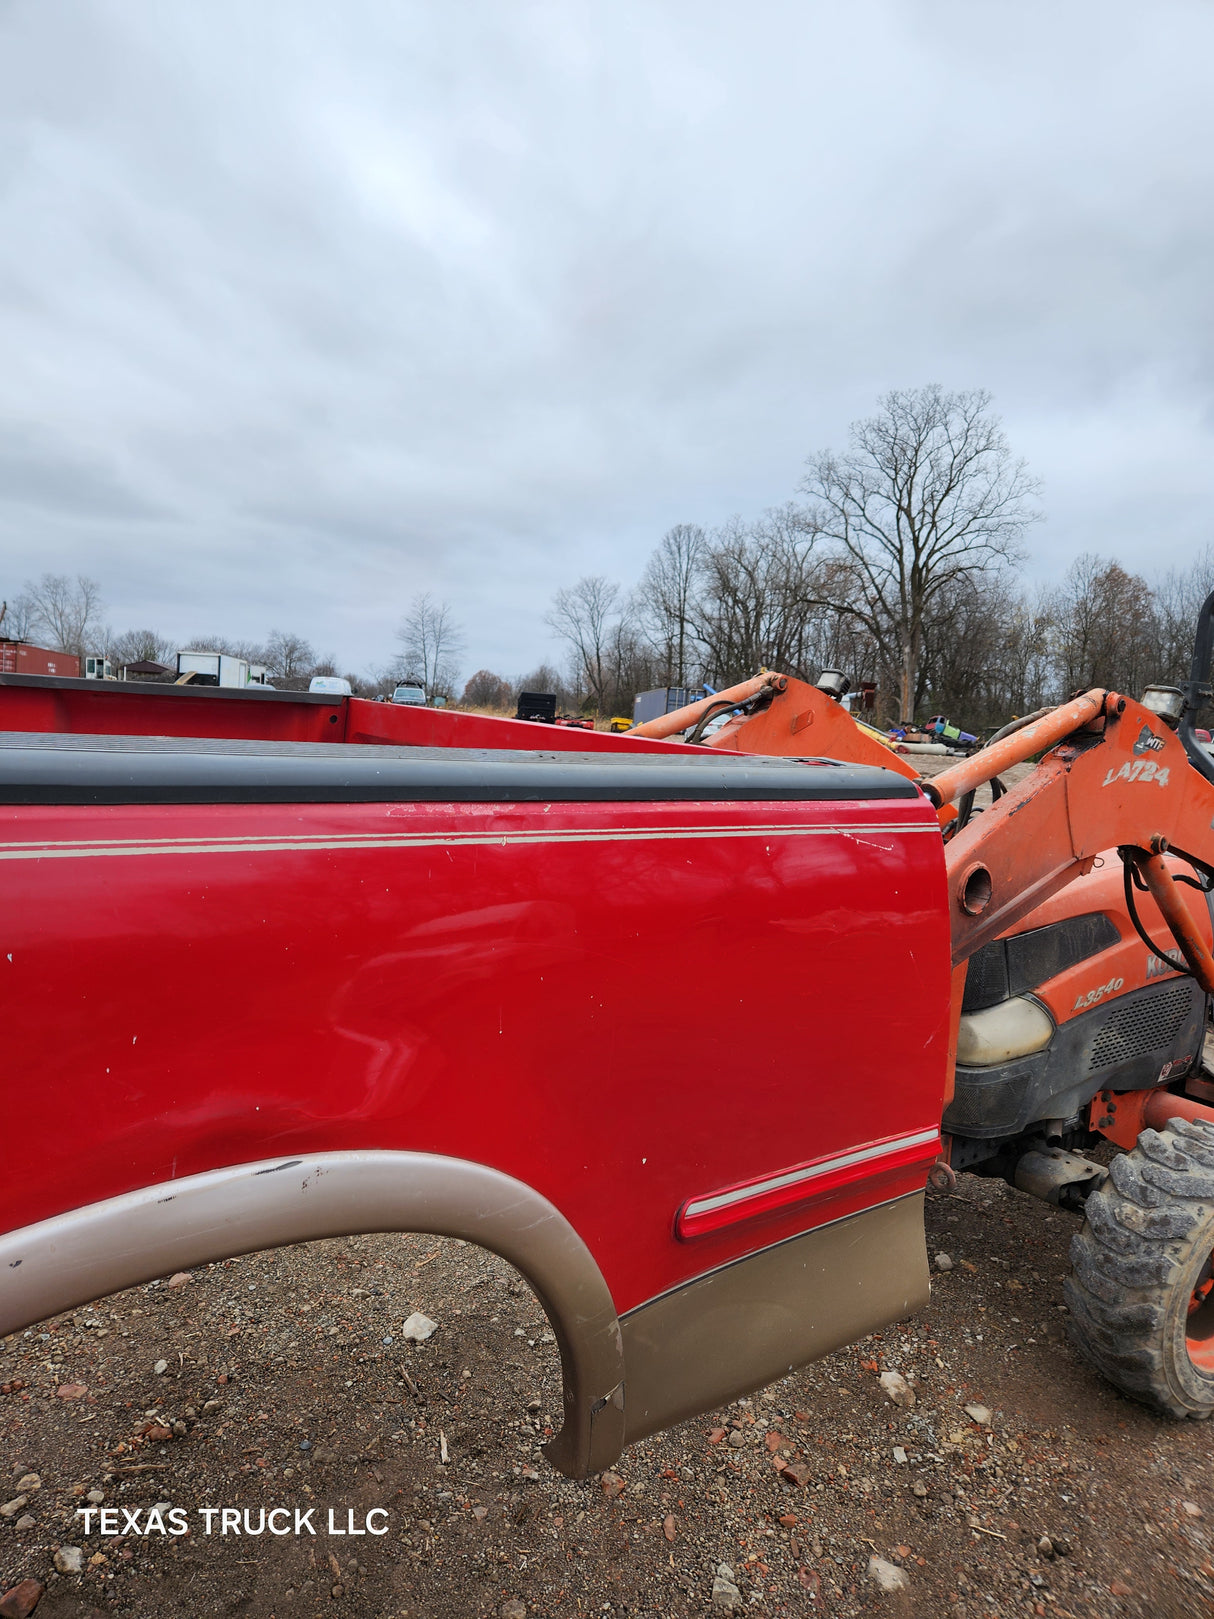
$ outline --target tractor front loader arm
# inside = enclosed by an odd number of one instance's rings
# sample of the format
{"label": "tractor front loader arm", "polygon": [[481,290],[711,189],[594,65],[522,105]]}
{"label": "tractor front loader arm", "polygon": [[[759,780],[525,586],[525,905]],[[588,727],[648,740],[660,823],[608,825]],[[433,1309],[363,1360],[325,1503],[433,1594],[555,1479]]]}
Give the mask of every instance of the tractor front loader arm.
{"label": "tractor front loader arm", "polygon": [[1091,691],[937,777],[923,788],[941,807],[1011,765],[1050,747],[1033,773],[958,832],[946,846],[954,964],[958,966],[1059,889],[1089,870],[1099,854],[1115,846],[1133,869],[1127,878],[1150,890],[1190,971],[1208,993],[1214,993],[1214,959],[1194,928],[1163,856],[1169,849],[1207,873],[1214,873],[1214,785],[1193,766],[1180,738],[1158,714],[1115,692]]}

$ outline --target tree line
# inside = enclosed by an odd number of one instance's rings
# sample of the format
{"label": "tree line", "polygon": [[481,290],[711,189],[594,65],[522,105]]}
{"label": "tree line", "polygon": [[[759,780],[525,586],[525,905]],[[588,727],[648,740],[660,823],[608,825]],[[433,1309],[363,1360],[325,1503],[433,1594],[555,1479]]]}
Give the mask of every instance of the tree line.
{"label": "tree line", "polygon": [[875,416],[853,425],[847,450],[810,456],[798,498],[749,522],[735,517],[715,530],[683,523],[668,530],[631,588],[595,574],[555,593],[547,621],[568,649],[566,680],[573,697],[603,713],[629,713],[634,692],[658,686],[728,686],[766,667],[811,681],[827,666],[877,686],[879,715],[892,721],[944,711],[973,728],[994,724],[1095,685],[1139,694],[1146,683],[1186,678],[1197,609],[1214,584],[1214,550],[1207,548],[1189,566],[1147,578],[1095,553],[1080,555],[1057,587],[1033,586],[1022,578],[1023,536],[1038,516],[1036,482],[1012,455],[986,392],[951,393],[935,386],[887,394]]}
{"label": "tree line", "polygon": [[274,628],[264,641],[241,640],[208,631],[179,642],[152,628],[133,628],[117,632],[106,621],[102,586],[90,576],[47,573],[26,583],[0,607],[0,638],[34,643],[83,659],[88,655],[107,657],[115,671],[127,664],[154,663],[175,671],[177,652],[188,649],[223,653],[265,666],[278,690],[306,690],[314,675],[343,675],[360,695],[384,695],[400,680],[417,680],[430,694],[453,698],[463,637],[447,604],[424,592],[413,600],[397,632],[400,651],[385,667],[368,672],[341,671],[334,654],[317,653],[309,639],[293,631]]}

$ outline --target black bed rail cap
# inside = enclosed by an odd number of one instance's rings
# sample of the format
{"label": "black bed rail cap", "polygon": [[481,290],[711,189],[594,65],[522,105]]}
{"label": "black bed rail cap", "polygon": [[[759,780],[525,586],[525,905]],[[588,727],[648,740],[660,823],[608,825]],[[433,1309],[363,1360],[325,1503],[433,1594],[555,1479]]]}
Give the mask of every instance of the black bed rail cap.
{"label": "black bed rail cap", "polygon": [[154,804],[431,801],[445,802],[734,801],[915,799],[918,787],[896,771],[819,759],[781,759],[735,754],[714,755],[672,747],[669,753],[583,753],[198,739],[0,732],[0,804]]}

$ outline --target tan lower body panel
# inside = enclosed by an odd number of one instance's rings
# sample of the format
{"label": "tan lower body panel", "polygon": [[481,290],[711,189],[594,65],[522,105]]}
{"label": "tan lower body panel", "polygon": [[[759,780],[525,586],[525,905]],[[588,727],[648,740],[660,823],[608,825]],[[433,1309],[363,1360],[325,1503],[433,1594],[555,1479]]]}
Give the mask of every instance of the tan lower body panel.
{"label": "tan lower body panel", "polygon": [[842,1219],[739,1260],[637,1308],[622,1320],[625,1371],[625,1442],[635,1440],[769,1384],[797,1368],[923,1307],[930,1297],[922,1191]]}

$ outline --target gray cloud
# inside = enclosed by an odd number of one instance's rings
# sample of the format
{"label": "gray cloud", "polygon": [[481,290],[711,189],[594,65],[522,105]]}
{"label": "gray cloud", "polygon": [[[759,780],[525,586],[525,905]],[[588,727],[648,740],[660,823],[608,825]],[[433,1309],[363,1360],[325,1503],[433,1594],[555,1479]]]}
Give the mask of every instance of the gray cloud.
{"label": "gray cloud", "polygon": [[132,7],[119,0],[19,0],[0,12],[0,538],[4,576],[85,566],[105,582],[112,617],[186,635],[203,623],[251,636],[288,622],[356,666],[385,659],[407,598],[423,587],[450,596],[469,631],[469,661],[516,671],[551,651],[541,615],[554,588],[590,568],[630,580],[670,522],[714,522],[788,499],[809,450],[834,443],[886,388],[932,380],[993,389],[1013,443],[1044,481],[1047,521],[1033,534],[1034,568],[1051,577],[1078,551],[1097,547],[1141,568],[1177,561],[1210,537],[1214,114],[1208,88],[1214,16],[1202,1],[962,5],[959,0],[860,0],[848,7],[798,3],[426,4],[282,0]]}

